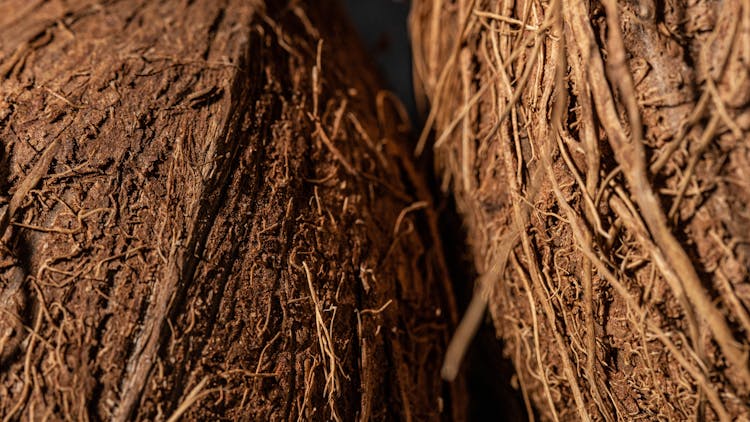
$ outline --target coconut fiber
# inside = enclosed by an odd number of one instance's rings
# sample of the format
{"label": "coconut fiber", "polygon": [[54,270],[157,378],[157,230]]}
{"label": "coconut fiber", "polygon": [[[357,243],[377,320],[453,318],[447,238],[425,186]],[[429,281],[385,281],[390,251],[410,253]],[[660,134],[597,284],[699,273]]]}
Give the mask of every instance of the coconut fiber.
{"label": "coconut fiber", "polygon": [[13,420],[381,420],[436,420],[460,407],[439,379],[439,366],[456,312],[440,253],[431,201],[407,154],[405,112],[380,85],[352,32],[333,1],[47,1],[8,0],[0,4],[0,395],[0,420]]}
{"label": "coconut fiber", "polygon": [[412,5],[411,26],[418,88],[431,107],[417,152],[434,147],[443,189],[454,193],[480,278],[472,303],[451,346],[443,371],[451,379],[470,337],[488,307],[498,335],[505,341],[505,354],[513,359],[518,381],[530,413],[544,420],[747,420],[750,416],[750,274],[750,5],[740,0],[593,1],[579,0],[416,0]]}

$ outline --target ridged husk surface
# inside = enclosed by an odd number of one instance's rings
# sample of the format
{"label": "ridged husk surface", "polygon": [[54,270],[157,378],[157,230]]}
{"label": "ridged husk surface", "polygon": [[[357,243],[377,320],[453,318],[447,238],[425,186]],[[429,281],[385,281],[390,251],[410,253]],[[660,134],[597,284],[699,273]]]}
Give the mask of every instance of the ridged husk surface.
{"label": "ridged husk surface", "polygon": [[0,4],[0,347],[0,419],[9,420],[199,420],[436,420],[453,404],[438,375],[453,307],[434,233],[435,221],[425,189],[406,155],[403,114],[379,84],[350,29],[333,1],[258,1],[212,0],[31,2],[11,0]]}
{"label": "ridged husk surface", "polygon": [[[498,334],[505,340],[505,353],[513,359],[527,406],[544,420],[692,420],[702,415],[709,420],[747,420],[750,416],[750,315],[750,172],[750,5],[738,0],[711,1],[457,0],[418,0],[413,3],[411,23],[418,87],[431,106],[420,147],[434,148],[444,189],[454,193],[480,276],[475,308],[487,303]],[[479,320],[470,313],[463,328]]]}

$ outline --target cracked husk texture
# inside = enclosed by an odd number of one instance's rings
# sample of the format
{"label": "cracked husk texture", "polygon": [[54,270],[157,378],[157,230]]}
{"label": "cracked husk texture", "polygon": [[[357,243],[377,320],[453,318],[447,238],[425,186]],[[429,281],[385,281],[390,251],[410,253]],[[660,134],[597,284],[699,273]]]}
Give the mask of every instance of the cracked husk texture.
{"label": "cracked husk texture", "polygon": [[436,219],[424,184],[408,159],[403,108],[382,90],[349,27],[333,1],[168,0],[164,1],[48,1],[7,0],[0,4],[0,373],[0,420],[355,420],[437,420],[461,408],[437,376],[451,323],[457,319],[436,234]]}
{"label": "cracked husk texture", "polygon": [[[454,193],[480,277],[471,310],[488,307],[497,332],[517,370],[517,379],[528,409],[544,420],[732,420],[750,419],[750,313],[750,4],[739,0],[604,0],[416,0],[413,4],[411,24],[418,88],[431,107],[417,151],[433,146],[444,190]],[[462,321],[459,333],[471,332],[483,313],[470,311]],[[468,336],[458,336],[451,346],[459,357]],[[448,358],[444,372],[455,369],[456,359]]]}

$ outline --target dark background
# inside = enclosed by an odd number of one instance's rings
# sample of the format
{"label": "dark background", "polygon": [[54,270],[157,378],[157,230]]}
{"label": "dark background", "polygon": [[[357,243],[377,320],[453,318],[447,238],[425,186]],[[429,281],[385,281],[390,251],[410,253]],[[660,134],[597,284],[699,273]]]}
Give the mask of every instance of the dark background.
{"label": "dark background", "polygon": [[409,111],[413,122],[417,121],[416,116],[412,82],[410,41],[408,34],[407,22],[410,5],[408,0],[343,0],[344,5],[367,48],[375,61],[390,90],[396,93]]}

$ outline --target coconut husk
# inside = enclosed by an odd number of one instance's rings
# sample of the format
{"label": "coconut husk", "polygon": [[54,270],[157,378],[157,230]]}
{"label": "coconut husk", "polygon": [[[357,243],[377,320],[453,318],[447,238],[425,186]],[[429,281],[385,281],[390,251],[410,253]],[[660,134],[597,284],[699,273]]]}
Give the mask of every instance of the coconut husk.
{"label": "coconut husk", "polygon": [[479,275],[476,295],[454,338],[443,372],[449,379],[457,370],[465,347],[488,307],[498,335],[505,341],[505,354],[512,358],[529,412],[545,420],[744,420],[750,417],[750,314],[749,176],[750,154],[750,7],[742,1],[510,1],[460,0],[455,2],[418,0],[413,3],[411,24],[418,90],[431,106],[417,152],[433,147],[444,190],[454,193]]}
{"label": "coconut husk", "polygon": [[400,105],[379,84],[356,38],[334,2],[185,1],[33,2],[10,0],[0,6],[0,306],[0,415],[5,420],[337,420],[370,419],[437,420],[461,408],[439,378],[439,366],[456,312],[440,251],[431,199],[405,148],[408,123]]}

